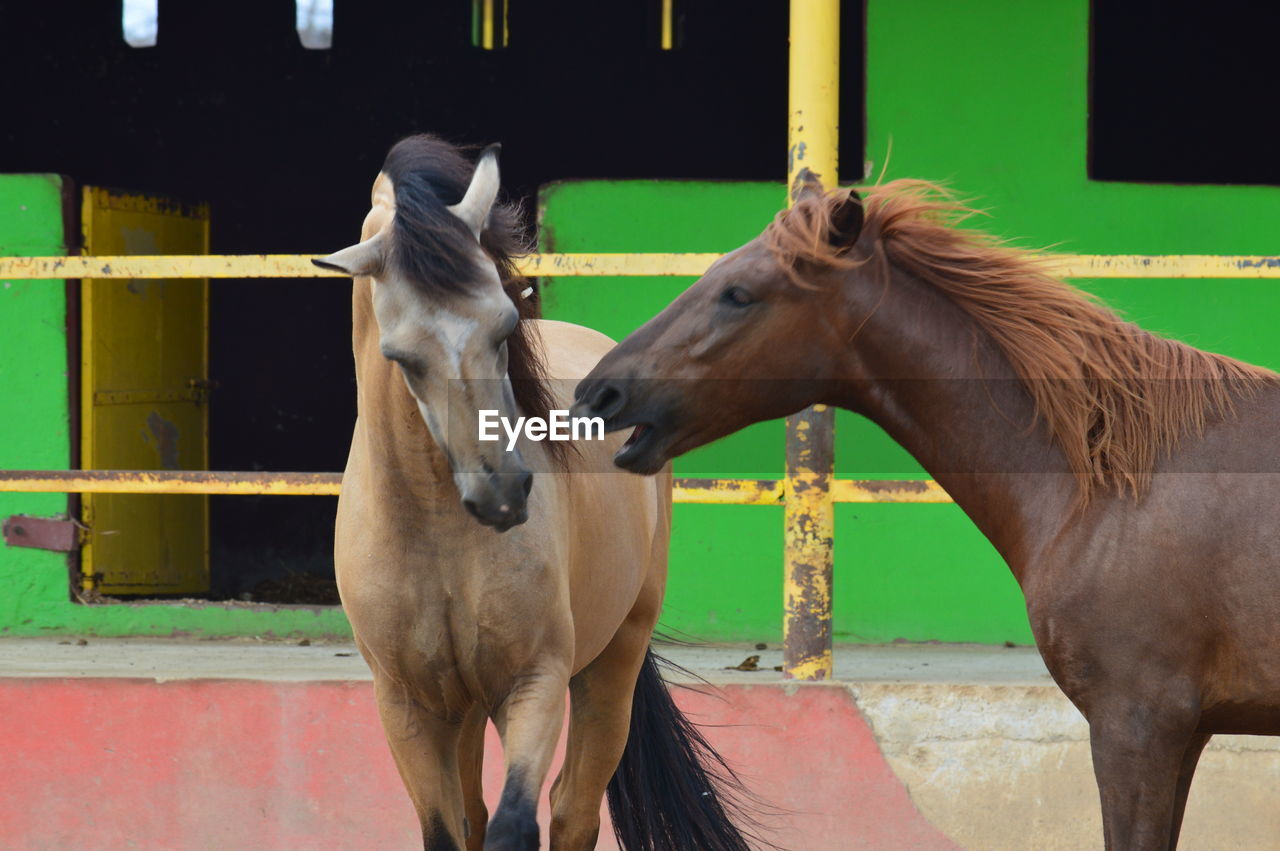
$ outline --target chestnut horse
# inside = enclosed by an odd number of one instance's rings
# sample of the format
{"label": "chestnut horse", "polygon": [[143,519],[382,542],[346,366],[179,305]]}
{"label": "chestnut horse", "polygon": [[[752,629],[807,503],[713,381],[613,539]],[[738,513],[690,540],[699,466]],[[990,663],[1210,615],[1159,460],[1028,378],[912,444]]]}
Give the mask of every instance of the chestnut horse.
{"label": "chestnut horse", "polygon": [[1280,734],[1280,379],[1275,373],[1145,332],[1051,275],[1040,258],[955,226],[963,210],[932,184],[900,180],[869,190],[864,202],[852,189],[825,194],[809,174],[793,209],[780,214],[762,235],[719,260],[671,305],[609,353],[578,388],[574,414],[606,417],[606,428],[638,427],[615,463],[636,473],[654,473],[679,454],[752,423],[822,403],[851,409],[877,422],[936,478],[1004,557],[1023,591],[1037,644],[1055,681],[1087,718],[1108,849],[1162,849],[1175,847],[1191,780],[1203,746],[1214,733]]}
{"label": "chestnut horse", "polygon": [[[360,650],[372,671],[380,717],[398,769],[414,803],[427,849],[531,849],[539,846],[536,806],[564,722],[566,691],[572,698],[565,765],[551,792],[553,848],[593,849],[606,785],[616,832],[625,849],[746,849],[745,835],[732,824],[734,777],[670,700],[649,645],[666,581],[671,495],[669,469],[648,481],[613,471],[607,460],[619,440],[584,441],[569,448],[524,439],[515,447],[478,437],[478,410],[543,417],[553,408],[567,408],[573,386],[613,344],[604,336],[579,326],[535,320],[529,293],[511,263],[517,235],[514,210],[494,203],[499,186],[496,146],[485,150],[474,170],[452,145],[419,135],[393,147],[375,183],[360,243],[316,262],[353,276],[353,335],[359,409],[338,508],[335,557],[338,586]],[[485,728],[491,718],[500,734],[505,756],[505,783],[493,820],[488,822],[481,781]]]}

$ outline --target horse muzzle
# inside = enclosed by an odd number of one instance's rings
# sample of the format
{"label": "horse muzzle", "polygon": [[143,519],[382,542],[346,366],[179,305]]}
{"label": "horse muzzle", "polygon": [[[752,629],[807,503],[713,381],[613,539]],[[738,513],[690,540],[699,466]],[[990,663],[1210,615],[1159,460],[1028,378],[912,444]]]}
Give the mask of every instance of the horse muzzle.
{"label": "horse muzzle", "polygon": [[570,413],[570,417],[601,418],[608,433],[632,427],[632,433],[614,456],[615,466],[645,476],[657,472],[671,459],[668,451],[672,434],[670,410],[657,398],[651,381],[602,379],[582,381],[575,394],[575,403]]}
{"label": "horse muzzle", "polygon": [[462,502],[465,509],[482,524],[493,527],[499,532],[504,532],[527,521],[528,517],[527,505],[533,482],[533,474],[526,470],[519,473],[492,475],[463,491]]}

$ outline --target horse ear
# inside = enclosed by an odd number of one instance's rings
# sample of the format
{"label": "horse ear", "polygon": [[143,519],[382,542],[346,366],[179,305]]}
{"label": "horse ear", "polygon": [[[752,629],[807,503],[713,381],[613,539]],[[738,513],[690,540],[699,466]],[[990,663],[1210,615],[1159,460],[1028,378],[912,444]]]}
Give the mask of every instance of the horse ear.
{"label": "horse ear", "polygon": [[[855,190],[848,189],[834,195],[831,202],[833,206],[830,223],[830,243],[840,251],[845,251],[852,247],[860,235],[864,220],[864,211],[860,197]],[[819,200],[825,197],[826,193],[818,176],[807,168],[802,168],[798,173],[792,186],[791,195],[794,203],[809,200]]]}
{"label": "horse ear", "polygon": [[369,239],[341,250],[324,258],[317,259],[313,258],[311,262],[321,268],[339,272],[355,277],[373,274],[380,268],[384,256],[385,246],[384,231],[380,232]]}
{"label": "horse ear", "polygon": [[500,144],[492,144],[483,150],[477,162],[470,184],[462,201],[449,207],[449,211],[464,221],[477,239],[484,228],[500,187],[500,176],[498,166],[498,154],[501,148]]}
{"label": "horse ear", "polygon": [[831,216],[830,235],[831,244],[841,251],[847,250],[853,246],[859,237],[864,223],[864,210],[860,197],[856,191],[848,188],[847,194],[835,201]]}

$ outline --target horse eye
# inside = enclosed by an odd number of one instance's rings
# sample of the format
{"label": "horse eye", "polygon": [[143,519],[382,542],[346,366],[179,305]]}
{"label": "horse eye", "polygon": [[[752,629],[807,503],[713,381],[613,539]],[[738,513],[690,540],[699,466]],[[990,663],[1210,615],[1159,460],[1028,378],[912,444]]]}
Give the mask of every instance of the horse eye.
{"label": "horse eye", "polygon": [[425,373],[427,365],[424,359],[414,354],[384,346],[381,351],[384,358],[395,363],[410,376],[419,377]]}
{"label": "horse eye", "polygon": [[723,291],[721,295],[721,301],[727,304],[737,307],[744,307],[752,304],[754,300],[749,292],[740,286],[730,286]]}

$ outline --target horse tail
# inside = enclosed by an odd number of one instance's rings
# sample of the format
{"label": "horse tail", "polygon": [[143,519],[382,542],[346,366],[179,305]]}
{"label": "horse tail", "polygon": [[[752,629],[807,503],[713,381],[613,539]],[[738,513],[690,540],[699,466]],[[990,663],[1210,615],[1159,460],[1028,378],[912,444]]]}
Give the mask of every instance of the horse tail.
{"label": "horse tail", "polygon": [[739,778],[675,704],[658,665],[670,666],[649,648],[635,686],[628,737],[623,756],[607,788],[607,801],[617,840],[624,851],[750,851],[749,840],[758,845],[772,846],[758,837],[759,826],[745,809],[756,802]]}

